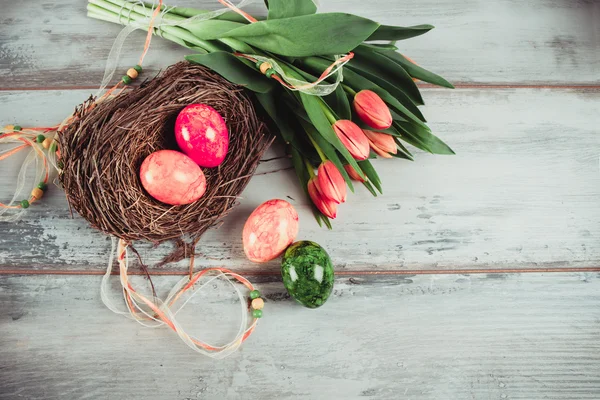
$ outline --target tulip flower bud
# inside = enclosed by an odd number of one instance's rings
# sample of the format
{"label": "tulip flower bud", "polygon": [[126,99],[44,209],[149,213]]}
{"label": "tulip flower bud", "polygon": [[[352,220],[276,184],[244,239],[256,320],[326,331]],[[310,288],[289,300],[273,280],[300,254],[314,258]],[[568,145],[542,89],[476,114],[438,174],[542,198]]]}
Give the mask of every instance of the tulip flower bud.
{"label": "tulip flower bud", "polygon": [[309,180],[307,188],[310,197],[313,202],[319,211],[331,219],[335,219],[337,215],[337,204],[323,196],[320,191],[316,177],[314,177]]}
{"label": "tulip flower bud", "polygon": [[374,92],[370,90],[361,90],[356,95],[353,102],[355,111],[362,121],[374,129],[388,129],[392,124],[392,117],[389,109],[383,100]]}
{"label": "tulip flower bud", "polygon": [[369,142],[367,138],[360,127],[351,121],[349,120],[337,120],[333,126],[333,128],[337,136],[353,157],[357,160],[364,160],[368,158],[369,154]]}
{"label": "tulip flower bud", "polygon": [[317,179],[319,188],[323,196],[336,203],[342,203],[346,201],[346,185],[343,177],[332,161],[328,160],[319,165]]}
{"label": "tulip flower bud", "polygon": [[351,165],[347,164],[343,166],[351,179],[361,182],[365,182],[366,180],[357,173]]}
{"label": "tulip flower bud", "polygon": [[386,158],[393,158],[389,153],[396,154],[397,152],[397,147],[395,142],[392,136],[384,133],[376,132],[367,130],[363,130],[365,134],[369,140],[370,147],[380,156]]}

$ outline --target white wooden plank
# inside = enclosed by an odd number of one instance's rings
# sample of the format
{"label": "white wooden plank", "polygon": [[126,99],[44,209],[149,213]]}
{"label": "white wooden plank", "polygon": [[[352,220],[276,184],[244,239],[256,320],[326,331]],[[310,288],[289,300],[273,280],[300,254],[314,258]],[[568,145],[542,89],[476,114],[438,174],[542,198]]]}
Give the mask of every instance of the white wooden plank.
{"label": "white wooden plank", "polygon": [[[98,290],[100,277],[0,276],[0,398],[56,399],[77,398],[178,399],[355,399],[360,398],[395,399],[597,399],[600,392],[600,276],[596,274],[567,274],[479,275],[449,275],[339,279],[333,296],[323,308],[315,310],[303,309],[288,298],[280,282],[257,284],[267,298],[266,312],[256,331],[237,354],[218,362],[192,353],[174,334],[164,329],[148,329],[106,310],[100,301]],[[219,286],[190,306],[189,331],[204,333],[207,339],[230,333],[236,323],[231,294]],[[160,294],[167,292],[175,277],[155,277]]]}
{"label": "white wooden plank", "polygon": [[[226,220],[221,228],[208,232],[199,244],[200,262],[207,265],[221,265],[252,272],[276,272],[279,267],[277,260],[259,267],[245,260],[240,239],[244,221],[254,207],[271,198],[289,199],[300,212],[301,228],[299,238],[317,241],[327,248],[339,270],[351,271],[379,269],[542,268],[564,265],[574,267],[598,267],[600,259],[600,184],[599,161],[600,91],[527,90],[425,90],[426,113],[434,130],[456,150],[457,156],[436,156],[418,153],[414,163],[401,160],[385,160],[375,163],[384,183],[384,195],[374,199],[362,187],[340,208],[333,232],[318,227],[293,173],[286,158],[264,163],[243,194],[241,204]],[[51,188],[44,201],[30,208],[26,217],[16,224],[0,224],[0,268],[101,270],[108,257],[109,241],[103,234],[93,231],[82,218],[71,219],[64,196],[58,188]],[[0,92],[0,120],[19,121],[24,124],[46,124],[60,120],[79,101],[88,95],[83,91],[67,92],[51,91],[30,93]],[[16,160],[1,163],[0,198],[5,199],[14,188]],[[152,265],[169,252],[170,246],[166,244],[156,249],[141,245],[143,260]],[[187,267],[182,263],[168,267],[181,271]]]}
{"label": "white wooden plank", "polygon": [[[438,72],[454,82],[497,83],[549,83],[600,84],[600,3],[593,1],[532,0],[525,2],[473,0],[459,2],[451,0],[408,0],[400,2],[392,0],[363,1],[329,0],[321,2],[321,11],[349,12],[371,18],[385,24],[406,25],[429,23],[438,27],[426,35],[400,43],[400,48],[422,65]],[[106,57],[120,28],[112,24],[88,19],[85,14],[86,2],[54,1],[7,3],[0,17],[0,88],[68,86],[81,85],[88,87],[98,85],[102,77]],[[157,38],[145,62],[145,67],[152,72],[180,60],[188,51]],[[136,63],[143,45],[144,35],[140,32],[131,36],[124,48],[123,70]],[[189,1],[182,0],[175,3],[214,10],[220,7],[215,0]],[[250,13],[258,13],[262,8],[257,4],[249,8]]]}

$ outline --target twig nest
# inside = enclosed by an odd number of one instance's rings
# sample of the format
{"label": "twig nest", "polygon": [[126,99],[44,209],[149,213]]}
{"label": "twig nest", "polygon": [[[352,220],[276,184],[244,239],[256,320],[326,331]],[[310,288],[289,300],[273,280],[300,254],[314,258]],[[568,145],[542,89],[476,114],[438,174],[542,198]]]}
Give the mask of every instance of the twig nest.
{"label": "twig nest", "polygon": [[[83,104],[75,112],[76,121],[58,136],[64,168],[60,176],[70,206],[99,230],[129,241],[143,239],[156,242],[187,236],[198,237],[228,213],[253,174],[264,151],[269,145],[266,126],[257,116],[253,105],[241,88],[203,67],[183,62],[170,67],[161,75],[145,83],[140,87],[91,107],[92,101]],[[189,204],[172,206],[155,199],[142,187],[139,175],[142,162],[151,154],[160,150],[179,150],[173,133],[176,117],[187,105],[195,103],[208,104],[222,116],[229,129],[229,150],[224,160],[218,167],[204,169],[207,190],[200,199]]]}

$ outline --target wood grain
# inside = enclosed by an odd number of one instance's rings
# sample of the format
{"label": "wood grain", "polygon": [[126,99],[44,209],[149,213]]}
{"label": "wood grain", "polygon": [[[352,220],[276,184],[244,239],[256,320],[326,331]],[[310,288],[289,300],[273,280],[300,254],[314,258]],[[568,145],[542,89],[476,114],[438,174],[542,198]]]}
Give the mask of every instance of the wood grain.
{"label": "wood grain", "polygon": [[[247,262],[243,254],[240,237],[244,221],[254,207],[271,198],[286,198],[299,210],[301,223],[300,239],[311,239],[323,245],[331,255],[339,271],[419,271],[469,269],[482,270],[551,268],[555,267],[600,268],[600,175],[598,167],[600,138],[600,91],[590,90],[507,89],[499,90],[451,90],[429,89],[423,94],[428,105],[424,110],[434,130],[457,151],[457,155],[444,157],[418,153],[414,163],[398,160],[382,160],[376,166],[384,183],[384,195],[374,198],[361,188],[341,207],[332,232],[317,227],[287,159],[275,157],[282,152],[276,147],[265,158],[274,160],[264,162],[244,193],[242,203],[225,221],[221,227],[206,234],[198,247],[200,265],[224,265],[248,273],[278,273],[278,261],[258,267]],[[108,258],[109,238],[94,231],[79,216],[71,219],[64,196],[58,188],[52,187],[44,201],[30,208],[26,217],[16,224],[0,224],[0,269],[13,270],[102,271]],[[23,124],[46,124],[60,120],[89,93],[85,91],[51,91],[35,93],[0,92],[0,120],[19,121]],[[14,187],[18,161],[2,163],[0,178],[0,198],[7,198]],[[157,248],[139,244],[145,263],[155,264],[171,250],[168,243]],[[180,273],[188,267],[181,263],[158,270]]]}
{"label": "wood grain", "polygon": [[[126,398],[131,399],[361,399],[597,399],[600,392],[600,274],[566,274],[494,275],[454,275],[398,277],[359,277],[338,279],[331,300],[317,311],[302,308],[289,299],[280,281],[257,283],[267,300],[264,319],[240,351],[225,360],[215,361],[193,353],[168,329],[148,329],[108,311],[99,300],[99,277],[0,276],[0,399]],[[201,333],[206,340],[223,340],[236,329],[236,302],[231,291],[219,284],[190,304],[183,319],[190,331]],[[153,278],[160,294],[165,294],[176,279],[172,277]]]}
{"label": "wood grain", "polygon": [[[330,0],[322,2],[321,12],[337,11],[350,12],[370,18],[384,24],[405,25],[431,23],[437,28],[426,35],[399,43],[401,50],[422,65],[457,83],[546,84],[600,84],[600,3],[596,1],[535,0],[519,2],[511,0],[486,1],[482,0],[453,1],[423,0],[389,1]],[[81,86],[94,87],[101,81],[107,54],[120,29],[115,25],[86,18],[85,1],[74,2],[67,0],[10,3],[4,5],[0,19],[0,88],[40,88]],[[188,51],[157,37],[152,44],[152,48],[145,61],[147,76],[181,59]],[[132,35],[124,47],[123,70],[137,62],[145,35],[139,32]],[[179,5],[190,4],[198,8],[215,9],[219,7],[215,0],[187,1],[175,2]],[[260,14],[262,7],[257,3],[248,9],[251,13]]]}

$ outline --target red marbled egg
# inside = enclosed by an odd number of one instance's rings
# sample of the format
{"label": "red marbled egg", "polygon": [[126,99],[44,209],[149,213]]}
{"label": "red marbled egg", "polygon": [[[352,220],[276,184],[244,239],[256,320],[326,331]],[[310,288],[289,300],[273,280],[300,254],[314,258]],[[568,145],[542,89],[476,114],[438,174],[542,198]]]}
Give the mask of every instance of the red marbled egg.
{"label": "red marbled egg", "polygon": [[288,246],[294,242],[299,229],[298,214],[292,205],[287,201],[278,199],[274,199],[266,202],[257,207],[251,214],[245,224],[243,231],[243,245],[246,256],[253,262],[265,262],[274,259],[283,253]]}
{"label": "red marbled egg", "polygon": [[175,136],[180,149],[199,165],[202,167],[215,167],[221,164],[225,158],[228,150],[229,142],[229,135],[227,127],[223,118],[216,110],[205,104],[191,104],[184,108],[179,114],[175,123]]}
{"label": "red marbled egg", "polygon": [[206,180],[204,174],[198,165],[189,157],[182,153],[171,150],[162,150],[150,154],[143,162],[140,169],[140,177],[142,185],[152,197],[161,202],[171,205],[180,205],[189,204],[201,198],[205,192],[206,188]]}

